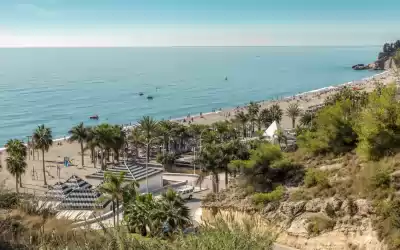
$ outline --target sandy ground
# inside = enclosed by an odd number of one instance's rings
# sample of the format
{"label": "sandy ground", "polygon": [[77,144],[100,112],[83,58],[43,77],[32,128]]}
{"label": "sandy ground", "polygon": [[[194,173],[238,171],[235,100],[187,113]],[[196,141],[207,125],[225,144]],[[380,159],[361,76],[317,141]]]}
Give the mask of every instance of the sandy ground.
{"label": "sandy ground", "polygon": [[[58,181],[63,181],[75,174],[82,178],[89,174],[96,172],[99,167],[95,168],[91,162],[89,155],[90,151],[85,152],[84,158],[86,166],[82,168],[79,143],[69,143],[66,141],[61,141],[62,145],[57,145],[56,141],[49,151],[45,153],[45,159],[46,173],[48,184],[51,185]],[[22,177],[23,188],[19,191],[40,194],[47,189],[43,185],[42,157],[40,152],[38,157],[37,152],[34,161],[32,154],[28,158],[28,168],[26,172]],[[275,103],[279,103],[280,107],[285,111],[289,104],[297,102],[304,111],[311,106],[321,104],[327,96],[331,95],[338,90],[332,89],[326,89],[318,92],[311,92],[305,93],[300,96],[286,98],[278,101],[267,101],[259,103],[262,109],[270,106]],[[219,121],[232,119],[238,110],[247,111],[242,107],[232,109],[227,109],[211,113],[203,114],[203,117],[197,116],[193,116],[193,123],[202,124],[210,124]],[[391,72],[387,72],[371,78],[356,82],[352,86],[369,91],[373,90],[375,81],[379,80],[385,83],[393,82],[395,78]],[[6,168],[5,160],[7,156],[6,152],[2,152],[0,161],[2,168],[0,171],[0,181],[3,181],[6,187],[11,189],[15,189],[15,181],[14,177],[10,175]],[[281,128],[291,128],[291,119],[285,115],[281,123]],[[64,157],[69,157],[73,163],[73,166],[67,167],[62,166]],[[182,118],[177,120],[182,122]],[[59,169],[60,175],[57,174]]]}

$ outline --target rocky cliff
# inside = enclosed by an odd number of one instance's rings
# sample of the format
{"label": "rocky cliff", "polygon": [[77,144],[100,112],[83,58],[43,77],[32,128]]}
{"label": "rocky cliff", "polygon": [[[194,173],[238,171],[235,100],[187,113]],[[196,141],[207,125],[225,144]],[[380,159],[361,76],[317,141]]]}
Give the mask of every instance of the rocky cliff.
{"label": "rocky cliff", "polygon": [[386,43],[383,47],[383,51],[379,53],[377,60],[375,62],[368,64],[358,64],[351,67],[355,70],[388,70],[396,67],[395,63],[393,59],[400,48],[400,40],[399,40],[394,43],[390,44]]}
{"label": "rocky cliff", "polygon": [[211,202],[204,205],[202,219],[206,221],[209,221],[217,217],[229,220],[242,221],[251,221],[252,226],[264,231],[268,231],[276,234],[278,243],[294,247],[299,249],[322,250],[330,249],[339,250],[355,249],[376,250],[383,250],[387,247],[378,240],[377,232],[373,229],[372,222],[374,215],[371,205],[365,199],[351,200],[343,200],[332,196],[331,198],[323,199],[318,198],[307,201],[302,201],[292,202],[288,201],[277,204],[269,204],[259,211],[255,211],[249,207],[244,211],[232,206],[221,206],[221,204]]}

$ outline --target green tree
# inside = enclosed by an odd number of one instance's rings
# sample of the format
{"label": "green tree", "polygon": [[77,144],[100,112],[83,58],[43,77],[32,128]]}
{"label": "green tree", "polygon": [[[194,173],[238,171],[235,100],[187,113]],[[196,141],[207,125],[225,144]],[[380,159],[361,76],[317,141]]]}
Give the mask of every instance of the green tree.
{"label": "green tree", "polygon": [[298,104],[296,103],[291,103],[288,107],[286,111],[286,113],[292,120],[292,128],[296,128],[295,127],[296,118],[301,115],[301,110]]}
{"label": "green tree", "polygon": [[260,110],[260,105],[257,103],[251,101],[247,106],[248,113],[250,122],[251,122],[252,133],[254,133],[255,122],[257,121],[258,114]]}
{"label": "green tree", "polygon": [[302,116],[301,115],[300,122],[301,126],[308,128],[310,128],[312,126],[312,122],[315,116],[315,113],[310,111],[305,112]]}
{"label": "green tree", "polygon": [[136,127],[132,129],[131,132],[128,137],[128,140],[130,144],[135,152],[135,157],[138,157],[139,155],[139,150],[142,146],[143,148],[143,143],[144,139],[142,138],[142,134],[139,128],[140,127]]}
{"label": "green tree", "polygon": [[27,165],[25,160],[22,155],[11,155],[6,158],[6,160],[7,170],[15,177],[16,187],[16,192],[19,193],[18,184],[21,181],[20,178],[23,173],[25,173]]}
{"label": "green tree", "polygon": [[169,146],[169,145],[171,138],[173,132],[174,126],[173,122],[166,120],[162,121],[160,121],[159,124],[158,128],[159,130],[158,132],[159,134],[162,138],[164,150],[168,153],[170,149]]}
{"label": "green tree", "polygon": [[42,151],[42,163],[43,163],[42,167],[43,173],[44,185],[47,186],[46,175],[45,164],[45,160],[44,155],[46,151],[47,153],[50,147],[51,147],[53,142],[52,133],[51,129],[47,127],[44,126],[46,125],[40,125],[34,132],[32,138],[34,142],[35,148]]}
{"label": "green tree", "polygon": [[371,159],[377,159],[383,156],[394,154],[399,150],[400,136],[400,105],[396,97],[397,91],[396,85],[379,89],[370,94],[368,104],[362,111],[358,119],[355,128],[359,136],[358,152]]}
{"label": "green tree", "polygon": [[106,168],[106,158],[105,154],[107,151],[107,158],[109,158],[108,152],[109,152],[113,145],[115,137],[117,136],[116,131],[112,125],[105,123],[104,123],[97,126],[93,129],[94,138],[93,139],[96,145],[98,145],[101,150],[101,165],[103,170],[107,169]]}
{"label": "green tree", "polygon": [[69,129],[68,133],[70,136],[69,141],[72,142],[76,142],[80,143],[81,151],[81,156],[82,168],[84,165],[84,143],[87,139],[88,135],[88,132],[86,128],[83,123],[82,121],[80,124],[75,126],[70,130]]}
{"label": "green tree", "polygon": [[151,117],[149,116],[144,116],[139,122],[139,129],[142,133],[144,141],[146,145],[146,154],[147,162],[149,162],[151,143],[154,138],[157,137],[158,126],[158,122]]}
{"label": "green tree", "polygon": [[274,185],[281,183],[289,179],[291,175],[297,171],[293,171],[297,167],[284,157],[279,147],[268,143],[264,143],[259,145],[255,150],[251,150],[249,160],[235,160],[230,163],[230,168],[242,173],[242,177],[247,184],[253,186],[257,192],[262,192],[273,190]]}
{"label": "green tree", "polygon": [[214,193],[218,192],[219,190],[219,176],[220,168],[221,164],[224,159],[224,157],[222,149],[219,145],[213,144],[206,144],[202,149],[197,160],[199,164],[203,166],[202,170],[204,171],[202,175],[206,175],[211,174],[212,178],[212,189]]}
{"label": "green tree", "polygon": [[275,104],[270,107],[269,111],[271,114],[272,121],[277,121],[275,122],[280,123],[282,119],[283,113],[282,109],[280,108],[279,104]]}
{"label": "green tree", "polygon": [[97,156],[95,153],[96,148],[99,147],[99,144],[97,140],[96,139],[95,128],[91,127],[87,127],[86,130],[87,133],[85,141],[86,145],[85,150],[89,149],[91,152],[91,160],[94,165],[96,168]]}
{"label": "green tree", "polygon": [[246,114],[242,111],[238,113],[235,116],[236,121],[241,125],[243,134],[243,138],[246,138],[247,136],[247,123],[249,122],[249,118],[248,114]]}
{"label": "green tree", "polygon": [[[102,199],[109,199],[113,202],[112,203],[114,222],[114,227],[119,225],[119,204],[122,203],[124,196],[124,189],[125,173],[122,172],[118,175],[108,172],[107,171],[104,175],[104,183],[99,186],[98,188],[100,192],[104,195]],[[117,224],[115,218],[115,216],[117,219]]]}
{"label": "green tree", "polygon": [[313,120],[313,130],[306,130],[297,137],[297,144],[301,147],[315,154],[332,152],[335,153],[342,153],[350,151],[356,147],[358,137],[353,128],[357,115],[356,110],[352,108],[352,102],[348,99],[343,101],[338,101],[333,105],[329,105],[319,111],[317,116]]}
{"label": "green tree", "polygon": [[270,109],[265,108],[260,111],[260,120],[264,125],[265,128],[267,128],[271,125],[274,120],[271,111],[270,113]]}
{"label": "green tree", "polygon": [[174,153],[167,153],[163,154],[158,154],[157,157],[156,161],[164,166],[164,169],[167,171],[171,171],[172,169],[173,164],[174,166],[175,160],[179,157]]}
{"label": "green tree", "polygon": [[127,142],[126,135],[126,134],[122,126],[118,125],[114,125],[114,137],[112,140],[112,146],[111,146],[115,154],[117,162],[119,162],[120,153],[121,149],[122,151],[126,145],[126,140]]}
{"label": "green tree", "polygon": [[159,213],[156,217],[160,219],[163,225],[168,227],[168,231],[173,232],[179,229],[182,230],[186,227],[191,224],[191,217],[189,208],[185,204],[184,200],[176,192],[171,189],[168,189],[167,192],[163,193],[160,200],[161,205],[161,209],[159,209]]}
{"label": "green tree", "polygon": [[154,227],[154,223],[152,221],[156,217],[153,215],[158,214],[159,205],[154,200],[151,193],[146,194],[137,195],[134,201],[131,201],[125,208],[124,215],[124,219],[127,225],[130,232],[138,232],[143,236],[147,236],[147,229],[148,227],[151,231]]}
{"label": "green tree", "polygon": [[[27,152],[27,148],[22,141],[21,141],[17,139],[12,139],[8,140],[5,146],[6,146],[6,151],[9,156],[17,158],[17,159],[22,158],[23,161],[26,161]],[[19,182],[21,188],[22,186],[22,174],[19,174]],[[24,169],[23,174],[25,171]],[[13,161],[15,160],[14,158]]]}

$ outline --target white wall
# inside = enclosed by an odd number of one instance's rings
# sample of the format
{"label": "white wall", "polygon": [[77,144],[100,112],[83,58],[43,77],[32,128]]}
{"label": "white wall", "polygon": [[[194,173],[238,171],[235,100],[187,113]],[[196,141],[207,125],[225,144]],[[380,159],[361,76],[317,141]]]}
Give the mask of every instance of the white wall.
{"label": "white wall", "polygon": [[[162,173],[158,173],[158,174],[151,176],[148,179],[148,187],[150,193],[153,190],[159,189],[163,187]],[[139,181],[139,192],[146,192],[146,179],[143,179]]]}

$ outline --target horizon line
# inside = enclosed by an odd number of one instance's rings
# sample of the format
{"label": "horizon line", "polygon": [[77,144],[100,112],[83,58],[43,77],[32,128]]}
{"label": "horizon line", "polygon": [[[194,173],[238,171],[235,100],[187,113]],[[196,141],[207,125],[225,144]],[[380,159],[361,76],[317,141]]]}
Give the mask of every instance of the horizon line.
{"label": "horizon line", "polygon": [[92,49],[101,48],[238,48],[261,47],[379,47],[384,45],[189,45],[167,46],[147,46],[142,46],[3,46],[5,47],[0,46],[0,49],[53,49],[51,48],[66,49],[68,48],[73,49],[80,49],[85,48],[89,49],[94,48]]}

